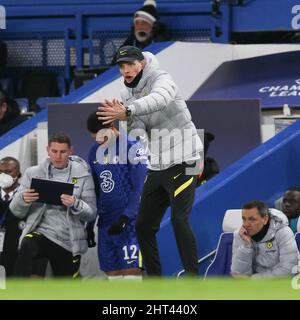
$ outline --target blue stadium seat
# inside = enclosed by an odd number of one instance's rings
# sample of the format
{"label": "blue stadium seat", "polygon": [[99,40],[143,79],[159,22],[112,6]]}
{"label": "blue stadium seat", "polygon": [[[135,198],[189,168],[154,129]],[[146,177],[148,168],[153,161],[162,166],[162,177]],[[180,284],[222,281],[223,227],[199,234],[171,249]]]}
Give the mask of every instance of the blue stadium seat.
{"label": "blue stadium seat", "polygon": [[223,220],[222,226],[223,232],[220,236],[214,259],[208,267],[205,273],[205,277],[210,276],[229,276],[230,274],[232,257],[232,253],[233,233],[241,227],[242,223],[242,209],[228,209],[225,213]]}
{"label": "blue stadium seat", "polygon": [[0,86],[1,90],[5,92],[8,96],[13,97],[14,97],[14,89],[13,80],[10,78],[3,78],[1,79],[0,80]]}
{"label": "blue stadium seat", "polygon": [[59,92],[59,96],[63,97],[64,96],[66,95],[66,85],[65,78],[62,76],[57,76],[57,84]]}
{"label": "blue stadium seat", "polygon": [[73,92],[75,89],[75,83],[74,79],[73,79],[70,84],[69,93]]}
{"label": "blue stadium seat", "polygon": [[[217,248],[198,260],[200,272],[201,274],[201,268],[206,265],[207,261],[209,263],[208,267],[205,269],[204,277],[209,276],[229,276],[230,272],[232,256],[232,251],[233,233],[241,227],[242,223],[242,209],[227,209],[224,215],[222,226],[223,232],[220,236]],[[182,270],[177,273],[177,277],[181,277],[186,271]],[[209,261],[213,258],[212,262]]]}
{"label": "blue stadium seat", "polygon": [[28,112],[29,106],[29,102],[27,98],[17,98],[15,99],[14,99],[18,105],[20,110],[21,114]]}
{"label": "blue stadium seat", "polygon": [[47,108],[48,104],[53,103],[58,103],[61,99],[61,97],[41,97],[36,100],[36,104],[42,109],[43,109]]}
{"label": "blue stadium seat", "polygon": [[210,276],[228,276],[230,275],[232,256],[233,233],[226,233],[226,232],[221,234],[217,248],[217,251],[214,259],[210,265],[208,267],[205,274],[205,277]]}

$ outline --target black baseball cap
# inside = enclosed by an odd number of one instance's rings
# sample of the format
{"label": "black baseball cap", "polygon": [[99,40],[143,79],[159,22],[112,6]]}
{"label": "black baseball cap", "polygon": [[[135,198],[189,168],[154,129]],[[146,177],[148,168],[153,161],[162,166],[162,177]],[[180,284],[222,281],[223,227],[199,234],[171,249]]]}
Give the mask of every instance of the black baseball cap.
{"label": "black baseball cap", "polygon": [[125,62],[129,62],[137,60],[143,60],[144,58],[144,56],[142,52],[139,48],[132,46],[124,46],[119,49],[118,50],[116,58],[116,63]]}

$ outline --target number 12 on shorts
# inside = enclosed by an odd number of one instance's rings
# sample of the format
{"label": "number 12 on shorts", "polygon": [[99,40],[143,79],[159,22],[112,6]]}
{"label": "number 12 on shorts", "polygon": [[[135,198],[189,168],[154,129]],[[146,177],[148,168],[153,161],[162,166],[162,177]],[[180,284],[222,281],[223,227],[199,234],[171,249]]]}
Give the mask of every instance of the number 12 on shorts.
{"label": "number 12 on shorts", "polygon": [[136,245],[131,245],[129,246],[124,246],[122,249],[124,253],[124,260],[136,260],[138,258],[137,253],[138,253],[138,249]]}

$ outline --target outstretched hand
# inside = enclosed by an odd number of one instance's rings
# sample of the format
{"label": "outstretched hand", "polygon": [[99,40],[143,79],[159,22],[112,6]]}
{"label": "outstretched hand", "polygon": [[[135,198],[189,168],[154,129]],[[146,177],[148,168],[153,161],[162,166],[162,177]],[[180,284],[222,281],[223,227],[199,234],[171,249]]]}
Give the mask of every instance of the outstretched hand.
{"label": "outstretched hand", "polygon": [[104,121],[103,124],[107,124],[112,122],[116,120],[126,120],[126,109],[121,102],[116,99],[114,99],[111,101],[105,99],[105,101],[101,102],[101,106],[98,107],[98,112],[96,113],[98,117],[98,119]]}

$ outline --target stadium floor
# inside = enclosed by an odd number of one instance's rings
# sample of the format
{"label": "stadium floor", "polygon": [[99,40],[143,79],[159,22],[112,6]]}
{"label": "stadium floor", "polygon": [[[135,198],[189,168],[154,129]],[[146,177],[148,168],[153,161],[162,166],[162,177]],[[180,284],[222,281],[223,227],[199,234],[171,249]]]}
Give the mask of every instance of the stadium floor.
{"label": "stadium floor", "polygon": [[109,281],[99,278],[97,278],[84,280],[27,280],[8,280],[6,283],[6,290],[0,290],[0,300],[6,300],[10,299],[17,300],[21,299],[28,300],[58,300],[62,299],[67,300],[155,300],[163,299],[170,300],[226,300],[230,299],[237,300],[276,300],[280,299],[294,300],[300,298],[300,289],[292,289],[291,278],[286,279],[211,279],[207,280],[183,279],[148,279],[141,281]]}

